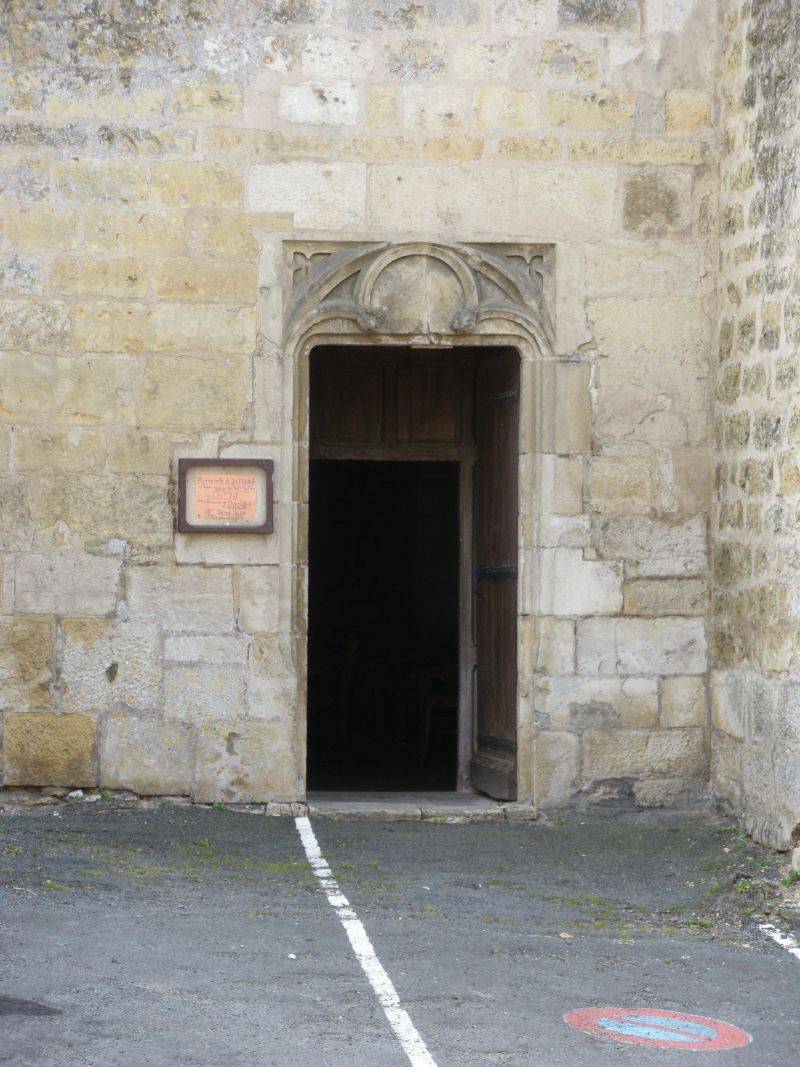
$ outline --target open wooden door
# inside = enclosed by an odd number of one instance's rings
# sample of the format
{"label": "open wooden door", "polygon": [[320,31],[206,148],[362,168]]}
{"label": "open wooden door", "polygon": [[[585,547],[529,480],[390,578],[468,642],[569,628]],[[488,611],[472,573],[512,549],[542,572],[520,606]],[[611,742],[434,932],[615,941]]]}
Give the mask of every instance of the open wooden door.
{"label": "open wooden door", "polygon": [[470,768],[471,786],[501,800],[516,798],[517,638],[519,357],[514,350],[505,350],[482,359],[476,368],[474,425],[476,454],[474,492],[474,519],[476,680],[475,691],[475,743]]}

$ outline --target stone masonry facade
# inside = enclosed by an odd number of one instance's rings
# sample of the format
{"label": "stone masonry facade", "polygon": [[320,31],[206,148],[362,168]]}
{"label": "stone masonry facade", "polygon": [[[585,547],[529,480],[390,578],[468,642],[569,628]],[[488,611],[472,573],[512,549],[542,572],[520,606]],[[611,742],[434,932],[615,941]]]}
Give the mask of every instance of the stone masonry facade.
{"label": "stone masonry facade", "polygon": [[[784,848],[800,819],[796,591],[797,392],[796,155],[782,147],[798,122],[774,59],[796,80],[797,14],[790,0],[751,5],[723,0],[127,0],[105,7],[78,0],[8,0],[0,17],[0,706],[5,786],[92,786],[224,801],[290,802],[305,796],[305,596],[308,442],[301,357],[287,346],[286,323],[297,275],[315,271],[315,255],[373,242],[549,248],[538,316],[547,322],[529,414],[535,445],[521,457],[521,696],[533,709],[520,730],[520,795],[542,807],[620,796],[648,805],[718,798],[746,817],[751,831]],[[175,533],[176,461],[186,456],[273,458],[276,467],[275,533],[264,537]]]}

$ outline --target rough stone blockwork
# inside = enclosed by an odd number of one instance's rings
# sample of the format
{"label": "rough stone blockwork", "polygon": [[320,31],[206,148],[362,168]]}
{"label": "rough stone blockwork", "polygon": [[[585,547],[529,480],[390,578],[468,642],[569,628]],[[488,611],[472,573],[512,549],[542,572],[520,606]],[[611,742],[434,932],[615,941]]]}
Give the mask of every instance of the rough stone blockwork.
{"label": "rough stone blockwork", "polygon": [[[523,652],[520,694],[534,703],[532,730],[520,734],[521,788],[541,806],[622,794],[651,805],[701,797],[707,789],[709,744],[706,629],[712,470],[709,357],[716,328],[719,160],[715,96],[721,19],[716,0],[171,0],[108,5],[7,0],[0,15],[0,543],[0,687],[6,784],[88,784],[222,800],[292,800],[304,792],[305,449],[296,396],[304,381],[281,347],[293,275],[285,241],[515,242],[552,248],[543,298],[554,341],[541,355],[530,452],[522,466],[521,521],[533,550],[522,559]],[[781,143],[793,120],[776,63],[792,78],[791,0],[756,5],[757,15],[731,10],[726,28],[722,358],[719,376],[720,505],[715,515],[716,790],[747,809],[768,839],[786,842],[799,784],[789,754],[798,743],[791,677],[794,637],[792,495],[799,486],[789,395],[796,386],[797,307],[789,261],[791,154]],[[276,461],[276,533],[258,539],[173,533],[177,459],[184,455],[265,456]]]}
{"label": "rough stone blockwork", "polygon": [[800,12],[794,0],[764,0],[758,3],[732,3],[727,6],[722,76],[721,246],[719,356],[716,396],[717,502],[714,517],[714,594],[712,696],[714,741],[713,790],[743,816],[748,829],[762,841],[785,849],[800,832],[800,603],[798,599],[800,472],[800,410],[797,406],[800,332],[798,237],[800,230]]}

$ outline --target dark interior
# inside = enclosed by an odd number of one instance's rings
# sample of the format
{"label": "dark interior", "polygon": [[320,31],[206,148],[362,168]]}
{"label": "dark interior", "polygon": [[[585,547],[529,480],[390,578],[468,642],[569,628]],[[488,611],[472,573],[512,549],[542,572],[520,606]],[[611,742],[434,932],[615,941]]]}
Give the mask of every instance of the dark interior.
{"label": "dark interior", "polygon": [[317,459],[310,464],[308,691],[308,787],[313,790],[451,790],[456,789],[458,728],[458,463],[444,461]]}

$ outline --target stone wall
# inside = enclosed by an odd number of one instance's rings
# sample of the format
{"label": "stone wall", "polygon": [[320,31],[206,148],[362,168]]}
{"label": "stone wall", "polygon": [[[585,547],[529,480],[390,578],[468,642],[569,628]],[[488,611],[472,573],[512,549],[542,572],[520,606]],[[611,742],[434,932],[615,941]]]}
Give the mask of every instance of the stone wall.
{"label": "stone wall", "polygon": [[800,12],[793,0],[764,0],[756,4],[727,3],[722,86],[724,151],[721,172],[721,245],[719,366],[716,394],[717,504],[714,521],[714,604],[712,697],[714,732],[713,784],[716,795],[742,814],[749,831],[766,843],[786,848],[800,829],[800,637],[797,571],[800,563],[798,508],[800,489],[800,411],[797,406],[800,329],[798,263],[800,156]]}
{"label": "stone wall", "polygon": [[[285,240],[430,239],[539,242],[554,247],[551,318],[555,340],[539,405],[542,451],[520,485],[524,514],[536,527],[537,552],[521,581],[535,670],[519,679],[521,690],[534,690],[537,721],[520,754],[525,790],[544,806],[577,796],[633,795],[648,805],[702,793],[707,777],[708,730],[706,702],[707,518],[710,506],[709,350],[715,322],[718,176],[712,95],[717,59],[716,4],[710,0],[225,0],[152,0],[97,7],[77,0],[8,0],[2,11],[0,163],[0,511],[3,755],[6,785],[93,785],[216,799],[286,800],[304,794],[302,547],[306,499],[302,429],[295,425],[295,378],[281,351],[288,286]],[[264,539],[173,534],[176,463],[182,455],[270,457],[277,463],[276,533]]]}

